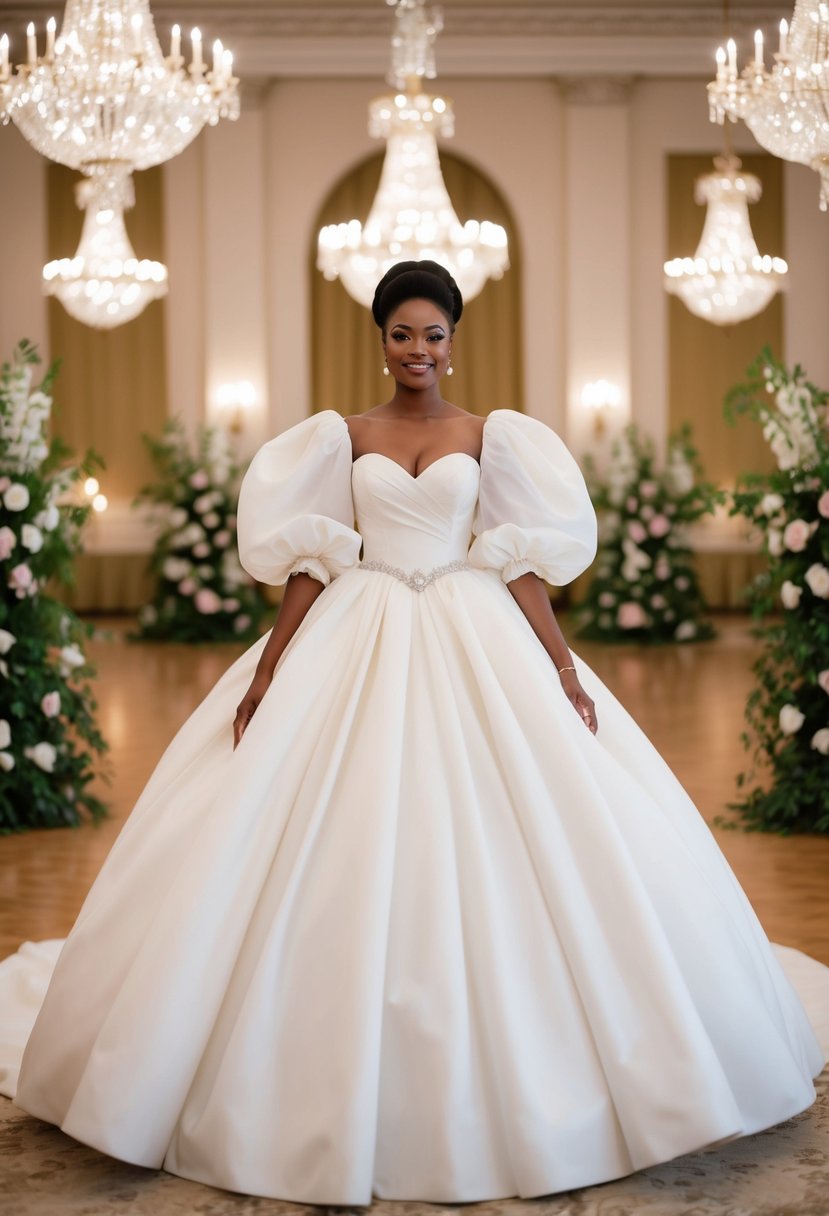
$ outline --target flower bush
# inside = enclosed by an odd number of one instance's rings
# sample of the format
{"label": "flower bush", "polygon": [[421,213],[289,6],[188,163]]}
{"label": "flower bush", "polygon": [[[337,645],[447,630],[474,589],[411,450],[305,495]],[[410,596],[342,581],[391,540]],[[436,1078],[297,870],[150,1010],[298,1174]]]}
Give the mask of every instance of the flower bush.
{"label": "flower bush", "polygon": [[91,455],[80,465],[67,464],[69,453],[61,442],[44,438],[53,403],[49,392],[56,368],[52,368],[37,388],[33,386],[33,369],[39,362],[35,348],[24,341],[0,370],[0,834],[29,828],[77,824],[86,813],[96,819],[104,813],[104,805],[90,792],[96,761],[106,748],[95,722],[90,680],[93,673],[82,648],[91,631],[73,613],[44,592],[49,580],[71,581],[73,557],[81,548],[81,532],[90,508],[71,504],[71,489],[78,480],[90,473],[96,461]]}
{"label": "flower bush", "polygon": [[652,443],[632,425],[613,446],[608,473],[600,477],[589,458],[585,463],[588,482],[599,520],[599,547],[594,576],[585,599],[576,614],[580,635],[595,640],[659,643],[696,641],[714,635],[711,626],[702,617],[704,608],[687,536],[687,526],[712,510],[722,495],[701,478],[697,456],[687,427],[670,440],[664,468],[658,468]]}
{"label": "flower bush", "polygon": [[727,400],[727,416],[749,414],[759,421],[778,464],[771,474],[753,474],[742,478],[734,495],[733,512],[744,516],[761,536],[770,565],[748,590],[749,602],[758,625],[753,632],[763,641],[763,652],[753,668],[758,681],[748,700],[743,741],[754,762],[737,780],[745,795],[735,805],[750,826],[767,830],[829,832],[829,431],[827,427],[827,394],[808,382],[800,366],[789,371],[766,349],[748,372],[748,381],[733,388]]}
{"label": "flower bush", "polygon": [[258,636],[266,604],[260,589],[242,568],[237,555],[235,508],[240,468],[233,463],[223,431],[201,428],[193,451],[180,422],[171,421],[159,440],[144,436],[158,474],[158,480],[141,491],[137,501],[155,507],[154,517],[159,529],[150,565],[158,581],[154,601],[140,611],[138,638],[188,642],[249,640]]}

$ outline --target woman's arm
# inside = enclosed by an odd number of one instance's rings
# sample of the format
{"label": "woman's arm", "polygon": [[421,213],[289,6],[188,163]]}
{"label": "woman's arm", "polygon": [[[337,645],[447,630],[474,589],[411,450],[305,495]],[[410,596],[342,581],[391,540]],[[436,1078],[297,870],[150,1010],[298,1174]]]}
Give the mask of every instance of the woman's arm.
{"label": "woman's arm", "polygon": [[598,726],[594,703],[582,687],[573,668],[573,660],[555,616],[544,584],[538,576],[530,572],[508,583],[507,587],[558,670],[565,693],[591,732],[595,734]]}
{"label": "woman's arm", "polygon": [[276,623],[272,630],[258,663],[255,674],[250,686],[238,707],[233,725],[234,749],[238,746],[243,734],[271,683],[276,664],[310,608],[324,588],[320,581],[303,572],[291,576],[288,580]]}

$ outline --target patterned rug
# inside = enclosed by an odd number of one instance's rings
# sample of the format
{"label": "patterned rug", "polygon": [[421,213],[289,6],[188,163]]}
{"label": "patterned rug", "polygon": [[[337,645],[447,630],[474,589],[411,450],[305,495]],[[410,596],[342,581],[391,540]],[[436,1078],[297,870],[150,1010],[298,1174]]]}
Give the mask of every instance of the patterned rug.
{"label": "patterned rug", "polygon": [[[812,1109],[768,1131],[685,1157],[617,1181],[536,1200],[510,1200],[457,1206],[404,1202],[376,1201],[370,1216],[439,1216],[444,1212],[462,1212],[467,1216],[829,1216],[829,1072],[827,1068],[817,1083],[818,1097]],[[154,1171],[128,1166],[76,1143],[53,1127],[27,1116],[6,1099],[0,1099],[0,1216],[176,1216],[292,1216],[346,1213],[352,1209],[315,1207],[229,1194]]]}

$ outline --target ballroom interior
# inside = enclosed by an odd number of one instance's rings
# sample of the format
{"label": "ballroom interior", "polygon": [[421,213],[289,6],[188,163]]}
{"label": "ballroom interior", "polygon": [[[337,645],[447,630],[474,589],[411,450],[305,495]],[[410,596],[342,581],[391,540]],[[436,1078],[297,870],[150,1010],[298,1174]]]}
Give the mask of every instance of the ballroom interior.
{"label": "ballroom interior", "polygon": [[[103,824],[0,839],[0,944],[9,955],[24,941],[63,936],[165,744],[242,648],[232,642],[202,647],[126,642],[136,612],[152,598],[153,520],[133,500],[153,475],[142,434],[158,435],[170,418],[224,429],[243,464],[267,439],[321,410],[357,413],[389,398],[380,342],[368,310],[316,268],[320,227],[367,216],[380,179],[385,142],[368,134],[368,107],[386,91],[393,14],[383,0],[151,0],[154,28],[166,49],[174,22],[232,49],[241,105],[238,119],[207,126],[180,154],[135,175],[135,205],[124,218],[137,257],[159,259],[168,269],[168,291],[129,323],[107,330],[83,325],[42,289],[41,267],[75,250],[84,220],[73,196],[77,173],[38,154],[13,123],[0,127],[0,362],[23,337],[36,343],[45,364],[60,360],[53,428],[77,453],[93,448],[105,461],[98,477],[107,509],[93,512],[65,601],[96,628],[91,645],[101,726],[110,748],[101,795],[112,811]],[[506,229],[510,268],[468,303],[456,337],[455,375],[443,390],[457,405],[481,415],[506,406],[554,427],[577,458],[606,465],[614,439],[633,422],[661,448],[671,433],[690,423],[706,476],[727,490],[749,471],[768,471],[773,459],[755,421],[725,419],[723,398],[765,346],[829,390],[829,215],[819,208],[820,177],[808,167],[770,155],[742,122],[711,123],[706,87],[716,74],[715,49],[733,36],[742,64],[754,53],[755,29],[763,30],[769,59],[791,5],[758,0],[445,0],[431,91],[452,99],[456,131],[439,143],[442,174],[458,216],[491,220]],[[757,649],[744,606],[745,585],[764,567],[758,541],[724,508],[691,531],[700,584],[719,636],[696,647],[578,646],[581,653],[638,721],[696,801],[771,938],[829,964],[829,839],[745,832],[729,810],[744,757],[739,735]],[[826,1216],[820,1181],[829,1153],[829,1102],[825,1071],[817,1112],[753,1143],[727,1144],[616,1183],[532,1202],[546,1216],[682,1216],[686,1213]],[[77,1216],[292,1213],[301,1206],[228,1194],[104,1158],[1,1102],[0,1141],[11,1179],[0,1216]],[[788,262],[786,285],[760,313],[734,326],[695,317],[665,286],[665,260],[694,255],[706,217],[693,183],[729,152],[762,184],[748,215],[759,251]],[[48,0],[0,1],[0,24],[18,61],[24,56],[27,21],[42,31],[59,6]],[[529,1204],[515,1200],[477,1205],[483,1216],[521,1216]],[[584,389],[599,380],[615,387],[599,418]],[[553,599],[565,622],[585,583]],[[407,1204],[408,1212],[449,1211],[444,1205]],[[374,1206],[393,1216],[400,1203]]]}

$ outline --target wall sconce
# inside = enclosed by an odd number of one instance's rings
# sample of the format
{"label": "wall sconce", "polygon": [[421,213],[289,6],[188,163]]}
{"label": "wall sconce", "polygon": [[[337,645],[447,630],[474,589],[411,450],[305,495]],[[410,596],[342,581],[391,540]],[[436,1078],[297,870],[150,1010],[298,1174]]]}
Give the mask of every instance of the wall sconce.
{"label": "wall sconce", "polygon": [[620,388],[615,384],[604,379],[600,379],[586,384],[581,391],[581,403],[590,414],[592,418],[592,429],[596,438],[601,438],[606,430],[608,420],[614,410],[621,406],[622,396]]}
{"label": "wall sconce", "polygon": [[254,385],[249,381],[240,381],[218,385],[215,396],[216,404],[221,412],[221,416],[231,434],[238,435],[244,430],[246,413],[256,404],[256,391]]}
{"label": "wall sconce", "polygon": [[105,512],[109,504],[107,496],[100,491],[100,486],[98,480],[94,477],[89,476],[84,482],[83,487],[84,493],[91,503],[93,510],[97,513]]}

